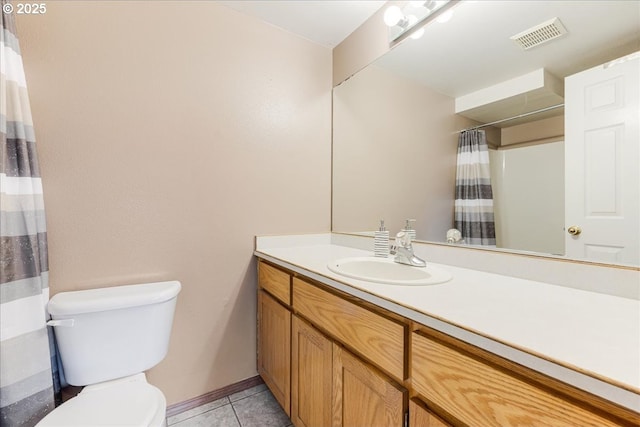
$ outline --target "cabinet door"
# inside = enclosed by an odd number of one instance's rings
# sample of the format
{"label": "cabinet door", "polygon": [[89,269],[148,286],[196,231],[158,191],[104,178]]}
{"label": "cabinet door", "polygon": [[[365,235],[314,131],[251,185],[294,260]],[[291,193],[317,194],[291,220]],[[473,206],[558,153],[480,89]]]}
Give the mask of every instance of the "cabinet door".
{"label": "cabinet door", "polygon": [[409,403],[409,425],[412,427],[451,427],[451,426],[432,413],[421,404],[417,402],[412,399]]}
{"label": "cabinet door", "polygon": [[333,343],[333,391],[332,395],[333,403],[333,427],[403,427],[407,395],[405,390],[396,385],[388,378],[371,366],[360,360],[341,347]]}
{"label": "cabinet door", "polygon": [[292,382],[291,419],[296,427],[327,427],[331,425],[331,393],[332,371],[332,342],[317,330],[296,316],[293,316],[292,327]]}
{"label": "cabinet door", "polygon": [[290,372],[291,366],[290,362],[291,350],[291,313],[287,308],[281,305],[272,297],[264,291],[259,291],[258,296],[258,371],[276,399],[288,415],[290,415]]}
{"label": "cabinet door", "polygon": [[373,363],[398,381],[403,381],[405,377],[404,355],[406,326],[399,322],[393,321],[344,298],[324,290],[302,279],[295,277],[293,281],[293,308],[310,322],[340,342],[351,348],[352,351]]}

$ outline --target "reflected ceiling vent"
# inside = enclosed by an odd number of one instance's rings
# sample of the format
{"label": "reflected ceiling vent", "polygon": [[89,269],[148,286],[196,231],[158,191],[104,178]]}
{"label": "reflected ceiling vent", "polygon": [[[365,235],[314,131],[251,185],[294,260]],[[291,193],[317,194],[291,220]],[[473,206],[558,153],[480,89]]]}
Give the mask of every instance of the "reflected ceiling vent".
{"label": "reflected ceiling vent", "polygon": [[525,50],[527,50],[552,40],[562,36],[567,33],[566,29],[558,18],[556,17],[531,28],[509,38],[513,40],[521,47]]}

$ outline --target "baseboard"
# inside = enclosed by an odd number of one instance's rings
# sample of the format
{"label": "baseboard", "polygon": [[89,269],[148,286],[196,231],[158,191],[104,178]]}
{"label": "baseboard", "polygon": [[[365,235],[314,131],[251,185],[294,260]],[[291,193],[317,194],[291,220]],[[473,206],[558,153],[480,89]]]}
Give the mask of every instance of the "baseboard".
{"label": "baseboard", "polygon": [[262,378],[258,375],[207,393],[191,399],[168,406],[167,409],[166,416],[169,417],[219,399],[250,388],[263,383]]}

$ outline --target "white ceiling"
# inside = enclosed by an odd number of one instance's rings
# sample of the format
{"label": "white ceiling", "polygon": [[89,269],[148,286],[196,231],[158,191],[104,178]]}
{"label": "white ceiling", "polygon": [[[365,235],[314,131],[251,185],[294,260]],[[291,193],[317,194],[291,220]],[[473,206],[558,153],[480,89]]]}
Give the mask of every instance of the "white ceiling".
{"label": "white ceiling", "polygon": [[[434,22],[426,26],[425,36],[418,40],[407,40],[382,57],[376,64],[418,80],[444,94],[455,97],[525,74],[538,68],[544,68],[560,78],[611,59],[633,48],[640,49],[640,0],[482,0],[478,1],[464,1],[455,6],[453,19],[444,24]],[[220,3],[328,47],[336,46],[386,3],[386,1],[344,0],[234,0]],[[526,51],[521,51],[509,37],[554,17],[559,17],[570,34],[559,39]]]}
{"label": "white ceiling", "polygon": [[[640,0],[484,0],[480,1],[462,1],[453,6],[453,18],[446,23],[432,22],[425,26],[425,34],[418,40],[406,39],[373,63],[394,73],[419,82],[443,94],[455,98],[501,83],[543,68],[562,82],[566,76],[603,63],[640,49]],[[234,0],[220,3],[327,47],[334,48],[384,5],[387,1],[343,0]],[[562,103],[563,96],[562,89],[549,90],[545,87],[537,91],[526,92],[459,113],[484,123]],[[567,35],[524,51],[510,37],[557,17],[568,31]],[[549,116],[563,113],[563,109],[554,109],[545,114]],[[519,123],[511,120],[507,125]],[[507,113],[515,108],[516,113]]]}
{"label": "white ceiling", "polygon": [[[540,68],[544,68],[559,79],[640,49],[640,1],[636,0],[571,0],[485,1],[462,2],[455,6],[452,19],[444,24],[434,22],[427,25],[423,37],[417,40],[408,39],[378,60],[376,64],[412,79],[419,81],[441,93],[453,97],[461,96],[520,76]],[[565,35],[525,51],[509,38],[557,16],[569,32]]]}
{"label": "white ceiling", "polygon": [[218,1],[222,4],[243,13],[250,15],[324,46],[333,48],[341,42],[382,6],[387,1],[343,0],[290,0],[286,1],[274,0],[260,0],[256,1],[244,0],[236,0],[234,1]]}
{"label": "white ceiling", "polygon": [[[462,2],[453,7],[453,18],[445,23],[433,22],[425,26],[425,34],[418,40],[408,39],[376,61],[375,65],[420,83],[452,98],[461,97],[500,84],[503,90],[509,86],[511,95],[498,100],[488,101],[474,108],[467,109],[458,113],[482,123],[488,123],[537,110],[562,104],[564,96],[563,83],[565,77],[636,51],[640,50],[640,1],[550,0],[486,1]],[[509,38],[558,17],[568,32],[564,36],[526,50]],[[516,95],[513,79],[530,73],[541,68],[553,76],[549,81],[558,81],[550,86],[522,88]],[[562,114],[564,109],[554,109],[540,115],[535,115],[535,119]],[[500,125],[511,126],[530,119],[526,118],[521,120],[511,120]]]}

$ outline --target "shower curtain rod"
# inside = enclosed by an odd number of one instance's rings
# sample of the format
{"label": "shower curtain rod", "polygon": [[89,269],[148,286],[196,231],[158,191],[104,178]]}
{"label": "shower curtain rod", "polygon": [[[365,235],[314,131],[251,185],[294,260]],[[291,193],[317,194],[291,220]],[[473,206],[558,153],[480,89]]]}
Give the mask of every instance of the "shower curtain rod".
{"label": "shower curtain rod", "polygon": [[559,108],[564,107],[564,103],[551,106],[547,107],[526,113],[511,117],[472,127],[458,131],[457,133],[478,129],[484,127],[490,126],[504,122],[509,121],[516,119],[543,112],[548,111]]}

